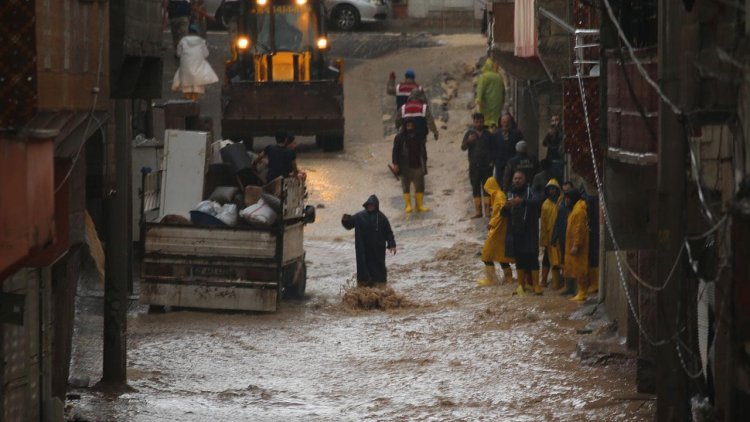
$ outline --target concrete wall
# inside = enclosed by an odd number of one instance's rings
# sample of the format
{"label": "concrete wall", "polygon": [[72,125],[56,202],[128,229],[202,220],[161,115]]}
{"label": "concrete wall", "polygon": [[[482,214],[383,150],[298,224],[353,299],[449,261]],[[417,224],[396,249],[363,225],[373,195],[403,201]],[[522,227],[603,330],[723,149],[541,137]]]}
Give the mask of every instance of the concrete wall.
{"label": "concrete wall", "polygon": [[408,0],[408,16],[412,18],[423,18],[441,16],[445,16],[446,18],[471,17],[475,19],[481,19],[484,3],[477,0]]}

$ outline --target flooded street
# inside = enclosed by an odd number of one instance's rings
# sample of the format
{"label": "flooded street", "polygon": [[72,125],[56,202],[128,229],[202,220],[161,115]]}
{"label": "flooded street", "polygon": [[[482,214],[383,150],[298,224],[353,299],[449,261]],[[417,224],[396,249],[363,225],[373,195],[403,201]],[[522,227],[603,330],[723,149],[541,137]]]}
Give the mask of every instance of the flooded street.
{"label": "flooded street", "polygon": [[[513,283],[479,289],[475,283],[483,268],[479,257],[487,220],[469,220],[473,208],[465,153],[460,150],[461,137],[471,117],[467,105],[472,99],[473,64],[486,52],[485,38],[474,35],[413,36],[404,48],[379,49],[375,58],[361,55],[347,63],[345,92],[346,120],[345,151],[327,154],[312,148],[313,141],[303,139],[298,164],[308,175],[309,203],[317,207],[317,221],[305,229],[308,276],[306,300],[285,302],[276,313],[231,313],[178,310],[160,314],[148,314],[146,307],[133,300],[128,322],[128,382],[132,390],[115,397],[92,389],[73,389],[81,398],[67,402],[69,416],[85,420],[168,421],[488,420],[536,421],[545,420],[639,421],[653,419],[654,402],[635,398],[634,361],[613,360],[595,365],[584,364],[576,353],[576,344],[597,334],[577,334],[589,321],[570,317],[580,306],[546,289],[544,296],[512,297]],[[385,165],[390,161],[392,138],[388,117],[395,99],[384,96],[386,79],[392,70],[399,76],[411,67],[434,100],[447,90],[449,99],[443,111],[439,101],[431,105],[441,120],[439,141],[428,140],[429,168],[426,203],[431,212],[405,216],[400,186]],[[414,304],[386,311],[351,309],[341,302],[344,289],[353,282],[355,270],[354,236],[340,226],[341,214],[357,212],[370,194],[379,195],[382,211],[389,217],[399,249],[397,255],[388,257],[389,285]],[[80,292],[71,376],[99,380],[101,368],[101,334],[100,287],[90,286]],[[377,44],[379,35],[354,35],[352,39]],[[201,104],[217,113],[218,101],[210,96]]]}

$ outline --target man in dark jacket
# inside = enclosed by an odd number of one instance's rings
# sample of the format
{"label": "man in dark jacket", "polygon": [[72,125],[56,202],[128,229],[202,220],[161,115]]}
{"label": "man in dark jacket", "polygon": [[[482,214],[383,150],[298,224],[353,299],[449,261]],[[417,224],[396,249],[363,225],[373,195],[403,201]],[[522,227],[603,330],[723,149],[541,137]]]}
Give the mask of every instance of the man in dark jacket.
{"label": "man in dark jacket", "polygon": [[506,238],[506,256],[515,258],[519,285],[516,291],[518,295],[524,295],[524,284],[527,276],[530,275],[535,295],[542,295],[542,290],[539,281],[539,263],[538,259],[539,251],[539,223],[541,204],[541,198],[534,194],[527,182],[525,173],[517,170],[512,177],[512,187],[508,195],[508,199],[502,211],[502,215],[507,218],[509,223]]}
{"label": "man in dark jacket", "polygon": [[415,207],[417,212],[426,212],[430,210],[424,205],[425,177],[427,170],[426,164],[427,158],[425,140],[420,134],[413,119],[407,118],[401,130],[395,137],[392,150],[392,170],[399,175],[401,180],[406,213],[411,213],[412,209],[410,192],[412,182],[415,188]]}
{"label": "man in dark jacket", "polygon": [[520,130],[514,127],[512,117],[510,114],[505,113],[501,116],[499,128],[492,134],[493,154],[495,162],[495,176],[498,181],[501,181],[505,173],[506,162],[516,155],[516,144],[523,140],[523,135]]}
{"label": "man in dark jacket", "polygon": [[344,228],[348,230],[355,229],[355,244],[357,267],[357,287],[378,287],[387,283],[387,271],[385,261],[386,249],[395,255],[396,251],[396,244],[390,224],[387,218],[379,209],[379,200],[374,194],[362,206],[366,209],[353,215],[344,214],[341,221]]}
{"label": "man in dark jacket", "polygon": [[469,169],[469,177],[472,188],[473,199],[475,207],[475,214],[473,218],[478,218],[482,217],[482,197],[485,197],[485,204],[486,214],[489,215],[489,209],[490,197],[485,193],[483,193],[483,186],[487,179],[492,176],[492,167],[493,163],[492,154],[491,136],[484,123],[484,116],[480,113],[473,114],[473,126],[465,134],[461,146],[461,150],[468,151]]}
{"label": "man in dark jacket", "polygon": [[553,174],[552,177],[562,181],[564,164],[563,134],[561,128],[560,116],[556,114],[551,116],[550,123],[550,127],[542,142],[543,146],[547,148],[547,153],[546,158],[550,164],[550,169]]}
{"label": "man in dark jacket", "polygon": [[172,36],[174,52],[176,57],[177,46],[179,42],[184,36],[188,35],[188,29],[192,12],[192,8],[189,0],[168,0],[167,12],[170,23],[170,28]]}
{"label": "man in dark jacket", "polygon": [[525,175],[525,179],[527,184],[532,182],[534,176],[538,173],[539,165],[538,161],[536,157],[528,154],[528,149],[526,141],[519,141],[516,145],[516,155],[509,160],[506,165],[503,180],[503,190],[509,190],[512,186],[512,178],[516,171],[522,171]]}

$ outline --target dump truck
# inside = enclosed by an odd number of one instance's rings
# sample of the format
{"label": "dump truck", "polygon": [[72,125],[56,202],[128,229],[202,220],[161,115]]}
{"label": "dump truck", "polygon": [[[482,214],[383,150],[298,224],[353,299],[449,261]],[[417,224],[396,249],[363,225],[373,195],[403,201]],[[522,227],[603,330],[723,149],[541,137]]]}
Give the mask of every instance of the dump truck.
{"label": "dump truck", "polygon": [[344,117],[343,62],[339,60],[331,61],[328,56],[330,43],[326,33],[324,6],[322,0],[252,0],[240,2],[237,35],[232,41],[232,56],[226,65],[225,83],[222,90],[222,131],[224,138],[243,141],[251,146],[254,137],[271,136],[280,131],[290,131],[298,135],[314,136],[319,147],[329,151],[342,150],[344,142]]}
{"label": "dump truck", "polygon": [[[257,311],[275,311],[282,298],[299,299],[304,297],[306,286],[306,268],[303,241],[304,225],[314,221],[314,209],[304,206],[305,188],[303,182],[295,178],[283,179],[281,210],[275,225],[242,225],[230,226],[197,222],[143,222],[144,253],[139,298],[141,303],[150,305],[150,310],[163,310],[165,306],[206,309]],[[144,176],[143,203],[157,203],[147,199],[157,197],[159,181],[148,181]]]}

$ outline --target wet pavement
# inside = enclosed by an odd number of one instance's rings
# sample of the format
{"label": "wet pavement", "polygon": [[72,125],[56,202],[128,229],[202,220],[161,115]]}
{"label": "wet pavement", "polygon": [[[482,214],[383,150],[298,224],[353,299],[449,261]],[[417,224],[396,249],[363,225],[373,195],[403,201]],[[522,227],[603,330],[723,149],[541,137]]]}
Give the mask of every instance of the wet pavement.
{"label": "wet pavement", "polygon": [[[625,421],[653,419],[653,402],[635,398],[633,362],[611,361],[590,367],[576,356],[576,343],[591,336],[575,334],[588,321],[569,317],[580,307],[548,290],[543,297],[512,297],[513,284],[479,288],[475,283],[483,268],[478,257],[486,221],[468,219],[472,208],[465,153],[458,146],[470,116],[466,104],[472,99],[472,64],[484,53],[484,40],[477,35],[421,36],[420,44],[379,50],[371,56],[355,49],[357,65],[348,68],[346,83],[346,151],[325,154],[307,145],[299,155],[300,166],[308,173],[309,202],[317,207],[318,221],[305,229],[309,285],[306,300],[285,302],[275,314],[178,311],[149,315],[145,306],[132,302],[128,323],[128,383],[133,390],[115,397],[89,389],[75,389],[82,398],[68,402],[68,416],[89,420],[154,421],[205,421],[455,420],[520,421],[560,420]],[[407,66],[415,69],[419,81],[428,86],[431,98],[437,97],[446,78],[454,78],[456,90],[447,104],[439,141],[430,141],[426,200],[431,212],[405,216],[399,185],[385,166],[390,159],[389,115],[394,100],[383,96],[388,72],[401,73]],[[349,309],[340,298],[355,276],[353,234],[340,227],[340,214],[356,212],[370,193],[377,194],[395,232],[399,253],[388,259],[390,285],[416,305],[386,311]],[[72,375],[99,379],[101,363],[101,290],[95,283],[84,283],[79,295]],[[379,45],[380,34],[339,34],[351,38],[351,45]],[[212,99],[207,96],[201,105],[212,114]]]}

